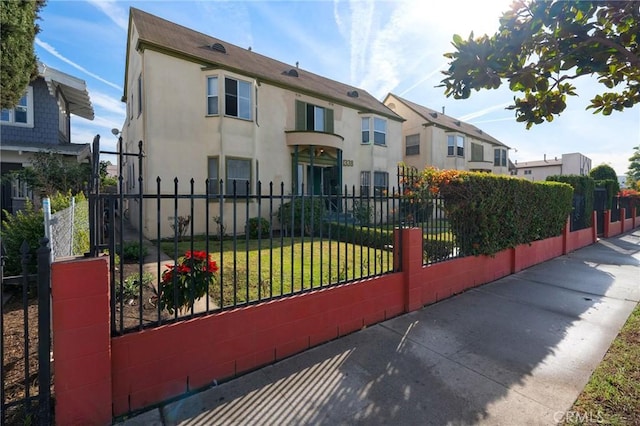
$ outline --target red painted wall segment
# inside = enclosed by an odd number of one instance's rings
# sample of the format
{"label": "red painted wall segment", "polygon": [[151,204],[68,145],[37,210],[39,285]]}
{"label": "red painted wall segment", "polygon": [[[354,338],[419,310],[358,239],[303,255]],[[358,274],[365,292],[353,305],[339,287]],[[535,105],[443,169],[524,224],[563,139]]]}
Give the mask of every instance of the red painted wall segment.
{"label": "red painted wall segment", "polygon": [[56,263],[52,267],[54,345],[57,424],[110,424],[112,415],[117,416],[146,407],[268,364],[338,337],[508,275],[595,242],[595,227],[502,251],[493,256],[464,257],[426,266],[422,264],[422,230],[404,228],[395,240],[396,250],[402,249],[402,272],[395,273],[201,317],[117,337],[110,337],[108,264],[106,258],[88,259]]}
{"label": "red painted wall segment", "polygon": [[109,271],[106,257],[53,263],[51,272],[52,290],[52,305],[54,368],[56,403],[55,415],[57,424],[64,425],[110,425],[112,420],[111,403],[111,370],[109,292]]}
{"label": "red painted wall segment", "polygon": [[114,414],[119,415],[174,397],[189,390],[196,389],[276,361],[332,339],[352,332],[403,312],[403,291],[402,274],[393,274],[372,279],[238,309],[114,338],[112,347],[113,391]]}

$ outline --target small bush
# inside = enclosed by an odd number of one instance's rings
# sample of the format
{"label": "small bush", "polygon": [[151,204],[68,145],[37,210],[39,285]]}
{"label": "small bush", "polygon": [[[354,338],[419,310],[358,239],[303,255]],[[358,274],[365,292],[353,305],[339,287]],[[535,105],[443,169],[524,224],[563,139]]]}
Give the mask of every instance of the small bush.
{"label": "small bush", "polygon": [[13,215],[5,210],[6,218],[2,223],[2,229],[0,233],[6,252],[4,271],[5,276],[19,275],[22,274],[21,254],[20,248],[24,240],[28,242],[30,249],[30,257],[27,268],[30,274],[37,272],[37,258],[36,251],[40,244],[40,240],[44,237],[44,220],[42,210],[35,211],[31,203],[27,202],[24,211],[19,211]]}
{"label": "small bush", "polygon": [[269,221],[264,218],[260,217],[255,217],[249,219],[247,223],[247,232],[250,239],[255,239],[268,237],[270,233],[270,225]]}
{"label": "small bush", "polygon": [[371,204],[366,200],[361,201],[356,199],[353,204],[353,215],[358,224],[365,225],[365,226],[371,224],[373,216],[373,209]]}
{"label": "small bush", "polygon": [[362,227],[357,225],[343,224],[332,222],[325,224],[323,235],[333,240],[346,242],[378,249],[384,249],[393,245],[394,237],[393,230],[388,230],[377,228]]}
{"label": "small bush", "polygon": [[129,262],[142,261],[148,253],[147,247],[138,243],[140,242],[125,242],[124,247],[122,252],[123,260]]}
{"label": "small bush", "polygon": [[426,239],[423,243],[423,260],[426,262],[432,262],[430,263],[439,262],[445,260],[451,256],[453,252],[454,247],[454,243],[452,241],[432,240]]}
{"label": "small bush", "polygon": [[129,301],[134,300],[139,296],[141,284],[143,287],[151,285],[154,279],[153,273],[145,272],[142,275],[142,279],[141,281],[139,273],[131,274],[125,278],[121,286],[116,286],[116,296],[117,300]]}
{"label": "small bush", "polygon": [[325,211],[324,201],[320,198],[303,197],[294,198],[293,202],[288,202],[281,205],[276,215],[281,224],[283,232],[296,234],[303,231],[308,235],[314,232],[318,232],[321,228],[323,218]]}

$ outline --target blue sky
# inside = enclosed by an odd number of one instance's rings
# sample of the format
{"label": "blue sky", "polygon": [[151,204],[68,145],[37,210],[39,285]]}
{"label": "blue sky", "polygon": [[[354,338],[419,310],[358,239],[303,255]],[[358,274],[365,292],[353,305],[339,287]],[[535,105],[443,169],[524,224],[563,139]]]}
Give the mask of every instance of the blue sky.
{"label": "blue sky", "polygon": [[125,119],[125,106],[122,102],[128,11],[132,6],[204,33],[293,65],[298,62],[302,68],[320,75],[365,89],[381,100],[389,91],[435,110],[445,108],[446,114],[474,124],[512,148],[509,158],[523,162],[558,157],[564,153],[580,152],[590,157],[594,166],[604,163],[610,164],[619,175],[625,174],[634,147],[640,143],[640,106],[605,117],[584,110],[590,98],[600,90],[593,77],[575,80],[580,96],[569,99],[567,110],[552,123],[545,123],[526,130],[524,125],[515,122],[514,112],[503,109],[514,99],[505,84],[500,90],[476,92],[466,101],[444,97],[442,88],[435,88],[442,78],[440,71],[447,67],[443,54],[452,50],[451,41],[454,33],[467,37],[472,30],[477,35],[496,32],[500,14],[509,7],[510,0],[452,0],[433,2],[421,0],[391,1],[337,0],[297,1],[149,1],[49,0],[41,14],[41,32],[36,39],[36,55],[47,65],[86,80],[96,115],[94,122],[74,117],[72,124],[72,142],[89,143],[95,134],[101,134],[102,149],[115,150],[116,139],[111,133],[112,128],[121,128]]}

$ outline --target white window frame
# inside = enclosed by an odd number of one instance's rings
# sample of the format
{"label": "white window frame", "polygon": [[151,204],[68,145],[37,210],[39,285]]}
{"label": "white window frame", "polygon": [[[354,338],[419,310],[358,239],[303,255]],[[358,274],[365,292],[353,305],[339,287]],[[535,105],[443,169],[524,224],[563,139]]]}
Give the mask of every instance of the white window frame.
{"label": "white window frame", "polygon": [[[207,76],[206,85],[207,100],[206,107],[206,115],[211,116],[215,116],[219,115],[219,87],[218,85],[219,79],[217,75],[215,76]],[[215,106],[215,111],[212,111],[212,106]]]}
{"label": "white window frame", "polygon": [[22,180],[16,177],[11,180],[11,193],[12,199],[32,199],[32,191],[27,184],[27,182]]}
{"label": "white window frame", "polygon": [[360,194],[365,197],[366,197],[370,196],[371,190],[371,172],[369,171],[361,171],[360,174]]}
{"label": "white window frame", "polygon": [[220,195],[220,161],[219,157],[215,156],[216,157],[207,157],[207,170],[209,182],[209,195]]}
{"label": "white window frame", "polygon": [[69,136],[68,133],[67,119],[66,104],[65,100],[61,93],[57,93],[57,100],[59,111],[59,131],[68,139]]}
{"label": "white window frame", "polygon": [[[250,82],[231,77],[225,76],[225,85],[224,89],[225,95],[225,116],[233,117],[246,120],[252,120],[252,101],[251,96],[252,90],[252,85]],[[227,92],[227,81],[236,81],[236,89],[235,93]],[[228,108],[230,107],[229,102],[231,99],[235,99],[236,114],[229,113]],[[242,92],[241,87],[245,87],[248,88],[248,96],[242,96]],[[241,107],[244,101],[249,103],[245,112]]]}
{"label": "white window frame", "polygon": [[[316,105],[307,102],[306,107],[307,111],[306,118],[306,129],[309,131],[324,132],[326,131],[325,126],[326,108]],[[312,111],[312,114],[308,113]]]}
{"label": "white window frame", "polygon": [[465,149],[465,136],[458,134],[448,134],[447,137],[447,156],[454,157],[459,157],[463,158],[465,157],[464,153]]}
{"label": "white window frame", "polygon": [[[233,196],[233,181],[239,181],[236,184],[236,197],[242,197],[247,195],[251,195],[251,183],[252,161],[250,158],[233,157],[225,157],[225,176],[226,174],[225,186],[226,196]],[[246,178],[244,177],[230,177],[229,173],[232,169],[229,162],[236,161],[246,162],[249,167],[249,174]],[[249,181],[249,194],[245,194],[246,185],[245,181]]]}
{"label": "white window frame", "polygon": [[407,135],[405,138],[405,156],[420,155],[420,133],[417,134]]}
{"label": "white window frame", "polygon": [[[29,85],[26,91],[19,101],[15,108],[7,109],[3,109],[0,118],[0,124],[21,127],[34,128],[34,122],[33,87]],[[16,113],[16,109],[26,110],[26,122],[15,122]],[[1,118],[6,115],[8,117],[7,121]],[[19,105],[24,101],[25,105]]]}
{"label": "white window frame", "polygon": [[386,146],[387,121],[386,119],[381,118],[377,117],[373,117],[373,139],[374,145],[382,146]]}
{"label": "white window frame", "polygon": [[506,149],[498,148],[494,150],[494,166],[499,167],[506,167],[507,165],[507,153]]}
{"label": "white window frame", "polygon": [[[382,191],[388,191],[389,183],[389,173],[385,171],[374,171],[373,176],[373,187],[375,196],[380,196],[384,195]],[[379,181],[381,176],[383,181],[381,185]]]}
{"label": "white window frame", "polygon": [[362,134],[361,139],[361,143],[364,144],[369,144],[371,143],[370,130],[370,117],[363,117],[362,119],[361,130]]}

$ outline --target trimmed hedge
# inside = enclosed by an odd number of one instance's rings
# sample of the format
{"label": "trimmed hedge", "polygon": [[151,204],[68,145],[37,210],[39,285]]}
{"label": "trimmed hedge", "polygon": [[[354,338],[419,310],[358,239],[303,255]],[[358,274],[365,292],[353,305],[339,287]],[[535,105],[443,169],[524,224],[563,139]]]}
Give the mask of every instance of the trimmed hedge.
{"label": "trimmed hedge", "polygon": [[467,255],[492,255],[504,249],[539,240],[560,235],[572,208],[573,188],[568,184],[556,182],[533,182],[523,179],[472,172],[461,172],[443,171],[444,179],[432,170],[425,175],[427,184],[436,182],[439,192],[445,201],[445,209],[461,253]]}
{"label": "trimmed hedge", "polygon": [[576,229],[584,229],[592,226],[592,213],[594,209],[594,198],[595,182],[590,176],[572,175],[553,175],[546,178],[547,181],[563,182],[572,186],[574,191],[573,194],[575,203],[579,209],[572,212]]}
{"label": "trimmed hedge", "polygon": [[324,228],[324,236],[333,240],[341,241],[358,245],[367,246],[376,249],[385,249],[394,245],[394,233],[393,229],[386,230],[386,229],[363,227],[357,226],[350,224],[344,224],[333,222],[326,222]]}

